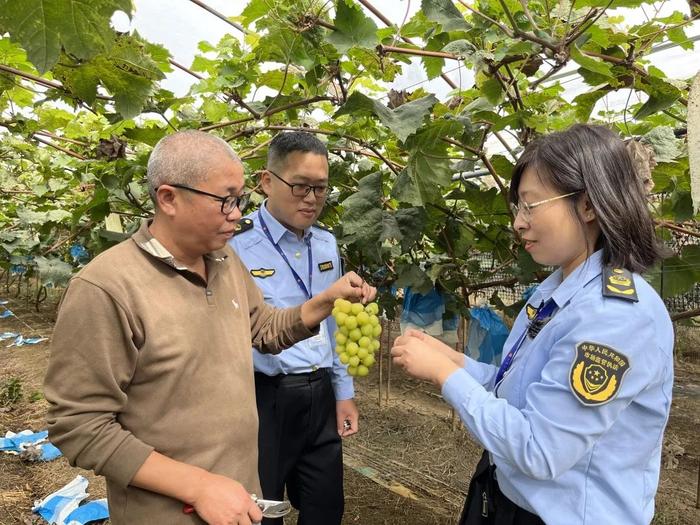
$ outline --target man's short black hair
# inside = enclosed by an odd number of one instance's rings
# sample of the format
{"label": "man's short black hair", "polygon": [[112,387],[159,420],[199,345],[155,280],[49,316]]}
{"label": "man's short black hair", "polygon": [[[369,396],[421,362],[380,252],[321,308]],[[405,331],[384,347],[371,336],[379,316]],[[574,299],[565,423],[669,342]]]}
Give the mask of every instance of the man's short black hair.
{"label": "man's short black hair", "polygon": [[325,145],[313,134],[300,131],[278,133],[274,138],[268,147],[267,166],[272,169],[281,169],[284,165],[288,156],[293,152],[311,153],[324,156],[328,160],[328,151]]}

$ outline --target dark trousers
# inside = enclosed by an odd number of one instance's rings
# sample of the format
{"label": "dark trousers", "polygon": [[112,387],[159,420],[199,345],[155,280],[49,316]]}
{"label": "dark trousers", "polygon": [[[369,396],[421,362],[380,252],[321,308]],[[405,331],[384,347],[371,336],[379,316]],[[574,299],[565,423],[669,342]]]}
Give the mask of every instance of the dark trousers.
{"label": "dark trousers", "polygon": [[484,451],[470,483],[463,511],[458,525],[546,525],[539,517],[517,506],[502,493],[498,485],[495,475],[496,465],[490,465],[488,452]]}
{"label": "dark trousers", "polygon": [[[267,499],[283,500],[285,487],[291,504],[299,511],[298,525],[340,525],[344,509],[343,486],[342,443],[336,427],[336,403],[328,369],[321,369],[309,374],[269,376],[255,373],[256,394],[259,422],[259,472],[263,497]],[[284,520],[264,518],[263,525],[281,525]]]}

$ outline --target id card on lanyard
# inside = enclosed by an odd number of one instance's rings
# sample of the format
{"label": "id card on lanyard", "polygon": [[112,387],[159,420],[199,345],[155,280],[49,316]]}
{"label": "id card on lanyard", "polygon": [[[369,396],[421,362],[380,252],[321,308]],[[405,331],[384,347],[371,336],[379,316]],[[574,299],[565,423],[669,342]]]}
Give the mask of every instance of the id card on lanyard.
{"label": "id card on lanyard", "polygon": [[[313,262],[311,244],[308,238],[304,239],[307,247],[308,273],[308,289],[303,280],[292,266],[289,260],[284,252],[277,243],[275,243],[262,215],[260,212],[258,215],[261,227],[267,238],[276,250],[288,267],[297,284],[307,299],[312,299],[312,284]],[[317,335],[307,339],[307,343],[314,347],[318,347],[327,344],[329,340],[327,335],[326,322],[325,320],[320,323],[319,332]]]}

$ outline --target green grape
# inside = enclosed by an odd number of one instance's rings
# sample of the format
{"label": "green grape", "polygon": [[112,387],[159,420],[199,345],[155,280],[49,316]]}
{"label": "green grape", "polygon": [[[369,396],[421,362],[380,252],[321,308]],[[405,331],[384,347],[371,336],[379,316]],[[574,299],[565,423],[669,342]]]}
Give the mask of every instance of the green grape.
{"label": "green grape", "polygon": [[366,312],[362,311],[356,315],[357,322],[359,326],[362,326],[369,323],[370,322],[370,318],[368,314]]}
{"label": "green grape", "polygon": [[364,311],[364,306],[360,303],[352,303],[351,306],[351,311],[353,315],[357,316],[359,313]]}
{"label": "green grape", "polygon": [[340,362],[344,364],[348,364],[350,356],[349,357],[347,353],[341,353],[339,357]]}
{"label": "green grape", "polygon": [[368,349],[360,347],[356,354],[359,359],[361,360],[365,358],[369,353]]}
{"label": "green grape", "polygon": [[382,328],[381,325],[378,325],[371,328],[373,329],[372,334],[375,338],[380,336],[382,332]]}
{"label": "green grape", "polygon": [[338,326],[340,327],[344,325],[349,315],[343,312],[338,312],[338,313],[334,315],[334,317]]}
{"label": "green grape", "polygon": [[370,354],[363,358],[362,359],[362,364],[368,368],[375,364],[376,360],[373,354]]}
{"label": "green grape", "polygon": [[347,336],[341,332],[336,332],[335,337],[336,343],[340,345],[341,345],[345,344],[347,340]]}
{"label": "green grape", "polygon": [[368,375],[369,374],[369,370],[367,366],[360,364],[357,368],[357,374],[359,377],[363,377]]}
{"label": "green grape", "polygon": [[358,345],[363,348],[369,348],[371,345],[372,340],[368,337],[366,336],[362,336],[357,342]]}
{"label": "green grape", "polygon": [[337,346],[336,344],[335,352],[339,355],[345,352],[346,351],[346,347],[343,345],[338,344]]}
{"label": "green grape", "polygon": [[355,367],[359,366],[360,360],[358,356],[353,356],[351,357],[350,357],[348,362],[350,366]]}
{"label": "green grape", "polygon": [[358,371],[357,367],[351,366],[350,365],[347,369],[348,373],[352,376],[356,376],[358,375]]}
{"label": "green grape", "polygon": [[348,316],[345,320],[343,324],[346,327],[350,330],[356,329],[358,325],[357,318],[353,316]]}
{"label": "green grape", "polygon": [[357,354],[359,350],[359,345],[358,347],[357,343],[350,341],[346,346],[346,350],[348,354],[348,355],[353,356]]}
{"label": "green grape", "polygon": [[375,302],[371,303],[370,303],[365,306],[365,312],[366,312],[371,315],[377,315],[379,312],[379,306]]}
{"label": "green grape", "polygon": [[348,335],[351,340],[353,341],[357,341],[362,337],[363,333],[360,328],[356,328],[352,330],[351,330]]}
{"label": "green grape", "polygon": [[344,335],[348,336],[350,331],[347,327],[343,326],[342,326],[338,328],[338,332],[342,333]]}
{"label": "green grape", "polygon": [[374,331],[375,326],[374,328],[371,324],[366,324],[360,328],[361,334],[362,335],[369,337],[371,337]]}
{"label": "green grape", "polygon": [[376,326],[380,324],[379,317],[378,319],[377,315],[371,315],[369,318],[370,323],[372,326]]}
{"label": "green grape", "polygon": [[380,349],[381,345],[380,341],[375,339],[375,340],[372,341],[372,347],[374,351],[376,351]]}

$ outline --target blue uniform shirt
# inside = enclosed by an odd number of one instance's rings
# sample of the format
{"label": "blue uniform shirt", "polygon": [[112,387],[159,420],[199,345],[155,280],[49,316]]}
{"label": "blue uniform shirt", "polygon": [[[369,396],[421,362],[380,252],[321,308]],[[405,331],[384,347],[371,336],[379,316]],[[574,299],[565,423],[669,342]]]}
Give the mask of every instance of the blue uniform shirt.
{"label": "blue uniform shirt", "polygon": [[514,503],[540,516],[548,525],[648,524],[654,515],[654,497],[659,479],[663,432],[669,415],[673,378],[673,328],[665,306],[652,287],[637,274],[632,275],[639,302],[604,296],[601,252],[594,253],[562,282],[562,270],[557,270],[539,286],[517,318],[503,351],[505,355],[528,328],[528,312],[552,298],[557,305],[553,315],[533,340],[526,336],[502,382],[494,386],[498,367],[466,359],[465,368],[453,373],[442,387],[443,396],[457,410],[466,427],[491,454],[501,491]]}
{"label": "blue uniform shirt", "polygon": [[[262,292],[267,303],[283,308],[300,305],[308,299],[289,267],[263,231],[259,217],[261,213],[273,240],[285,254],[290,264],[309,290],[309,264],[307,240],[311,248],[311,295],[317,295],[341,277],[341,266],[336,240],[332,233],[314,226],[308,229],[301,240],[272,216],[263,204],[260,209],[245,217],[253,221],[254,227],[233,237],[229,242],[248,269]],[[254,367],[256,371],[272,376],[282,374],[306,373],[321,368],[332,368],[332,383],[337,401],[350,399],[355,395],[352,380],[334,352],[335,342],[333,335],[336,327],[334,319],[330,317],[323,321],[318,335],[298,343],[277,355],[263,354],[254,349]]]}

